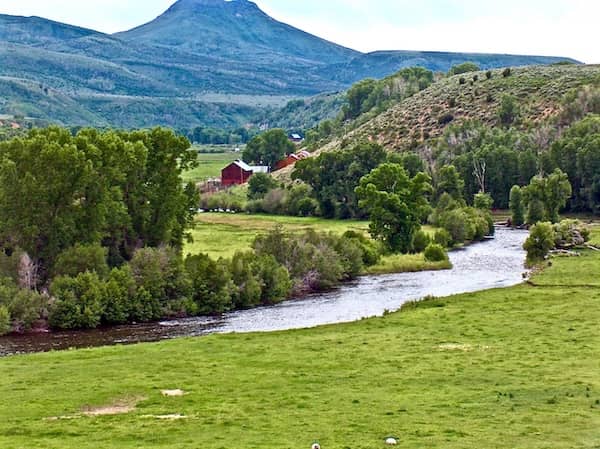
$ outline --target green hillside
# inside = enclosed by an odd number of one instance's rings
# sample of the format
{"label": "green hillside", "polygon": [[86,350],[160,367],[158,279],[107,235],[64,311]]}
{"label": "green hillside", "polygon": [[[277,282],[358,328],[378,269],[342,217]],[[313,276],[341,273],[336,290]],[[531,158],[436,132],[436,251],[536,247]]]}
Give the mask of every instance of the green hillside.
{"label": "green hillside", "polygon": [[[0,16],[0,76],[25,80],[56,92],[79,104],[80,113],[46,106],[47,101],[37,102],[32,93],[13,92],[5,97],[3,103],[11,105],[11,109],[0,109],[0,113],[15,111],[36,113],[36,118],[45,118],[69,125],[83,123],[97,126],[106,123],[119,127],[166,125],[182,128],[199,125],[210,126],[239,126],[264,119],[266,114],[254,110],[273,97],[306,98],[328,92],[343,91],[355,82],[368,77],[382,78],[407,66],[417,65],[433,70],[447,71],[454,64],[472,60],[484,68],[549,63],[565,59],[547,57],[424,52],[378,52],[365,54],[342,47],[272,19],[248,0],[179,0],[155,20],[126,32],[110,35],[36,17]],[[330,116],[330,108],[321,107],[306,112],[306,117],[295,123],[284,119],[280,123],[294,125],[298,123],[310,125]],[[231,96],[225,101],[204,101],[197,98],[208,95]],[[241,96],[254,99],[253,103],[236,101]]]}
{"label": "green hillside", "polygon": [[600,66],[561,65],[512,68],[508,76],[503,75],[504,70],[491,70],[489,76],[485,71],[468,73],[441,79],[426,89],[392,106],[345,136],[331,136],[331,141],[323,146],[322,150],[329,150],[339,148],[343,137],[344,145],[350,145],[354,142],[365,140],[377,141],[389,149],[403,150],[433,139],[442,135],[449,126],[471,121],[477,121],[489,126],[497,126],[499,121],[498,112],[503,98],[507,96],[513,98],[520,108],[520,122],[522,127],[534,127],[557,117],[563,109],[565,96],[569,91],[586,86],[600,86]]}

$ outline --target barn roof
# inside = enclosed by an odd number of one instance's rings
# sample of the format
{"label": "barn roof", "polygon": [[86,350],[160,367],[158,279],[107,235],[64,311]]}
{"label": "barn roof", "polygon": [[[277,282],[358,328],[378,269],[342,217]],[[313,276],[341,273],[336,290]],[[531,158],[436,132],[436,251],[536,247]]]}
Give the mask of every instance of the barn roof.
{"label": "barn roof", "polygon": [[267,166],[251,166],[244,162],[240,160],[237,160],[232,163],[237,166],[243,170],[248,172],[249,171],[253,173],[268,173],[269,171],[269,167]]}

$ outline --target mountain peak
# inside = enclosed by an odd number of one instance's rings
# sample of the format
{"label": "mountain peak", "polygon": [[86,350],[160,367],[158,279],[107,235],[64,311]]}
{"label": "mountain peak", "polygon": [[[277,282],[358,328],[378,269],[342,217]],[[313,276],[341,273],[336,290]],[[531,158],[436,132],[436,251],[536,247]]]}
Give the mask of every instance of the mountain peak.
{"label": "mountain peak", "polygon": [[329,42],[271,18],[253,2],[248,0],[178,0],[165,13],[148,23],[117,35],[121,39],[146,44],[174,47],[180,50],[204,55],[231,58],[237,61],[250,61],[263,64],[306,65],[309,60],[312,65],[324,65],[328,63],[344,62],[360,53]]}
{"label": "mountain peak", "polygon": [[205,8],[230,8],[234,9],[242,7],[247,7],[249,6],[258,9],[256,4],[248,0],[179,0],[172,5],[169,11],[174,11],[182,9],[200,11]]}

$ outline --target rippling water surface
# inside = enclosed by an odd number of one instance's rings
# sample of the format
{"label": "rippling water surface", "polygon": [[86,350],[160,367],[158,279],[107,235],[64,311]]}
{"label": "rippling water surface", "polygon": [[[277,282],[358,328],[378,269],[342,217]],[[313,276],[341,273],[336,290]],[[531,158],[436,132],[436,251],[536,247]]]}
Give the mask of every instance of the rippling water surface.
{"label": "rippling water surface", "polygon": [[330,292],[311,295],[304,298],[285,302],[276,306],[229,313],[217,318],[194,318],[149,324],[120,326],[89,331],[67,332],[20,336],[0,337],[0,356],[18,353],[36,352],[75,347],[86,347],[160,340],[188,336],[198,336],[211,333],[271,331],[310,327],[326,324],[354,321],[366,317],[382,315],[386,310],[393,311],[399,309],[407,301],[419,299],[429,295],[442,296],[515,285],[522,281],[525,256],[522,246],[528,232],[503,229],[498,229],[494,239],[472,245],[464,249],[450,252],[450,256],[453,266],[452,270],[432,272],[406,273],[364,277]]}

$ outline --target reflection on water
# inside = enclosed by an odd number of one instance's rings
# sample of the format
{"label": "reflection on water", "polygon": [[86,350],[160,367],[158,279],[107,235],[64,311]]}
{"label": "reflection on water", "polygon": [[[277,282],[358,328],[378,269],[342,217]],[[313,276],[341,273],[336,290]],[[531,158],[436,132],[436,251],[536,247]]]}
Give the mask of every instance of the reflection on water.
{"label": "reflection on water", "polygon": [[59,332],[39,335],[0,337],[0,356],[17,353],[36,352],[61,349],[154,341],[180,337],[205,335],[211,333],[272,331],[307,327],[358,320],[362,318],[382,315],[386,310],[393,311],[399,309],[405,302],[422,298],[429,295],[440,296],[515,285],[521,282],[524,269],[525,252],[521,249],[528,232],[498,229],[495,239],[472,245],[464,249],[451,252],[450,257],[454,268],[446,271],[392,274],[379,276],[367,276],[330,292],[311,295],[303,299],[288,301],[276,306],[229,313],[217,318],[203,317],[156,323],[120,326],[88,331]]}

